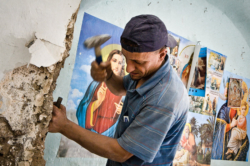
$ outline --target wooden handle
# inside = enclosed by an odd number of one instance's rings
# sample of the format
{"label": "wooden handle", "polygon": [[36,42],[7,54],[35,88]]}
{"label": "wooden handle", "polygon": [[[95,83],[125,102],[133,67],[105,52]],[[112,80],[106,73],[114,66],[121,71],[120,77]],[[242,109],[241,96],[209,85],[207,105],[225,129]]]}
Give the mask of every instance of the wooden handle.
{"label": "wooden handle", "polygon": [[60,97],[59,96],[55,105],[56,107],[60,108],[61,102],[62,102],[62,98]]}

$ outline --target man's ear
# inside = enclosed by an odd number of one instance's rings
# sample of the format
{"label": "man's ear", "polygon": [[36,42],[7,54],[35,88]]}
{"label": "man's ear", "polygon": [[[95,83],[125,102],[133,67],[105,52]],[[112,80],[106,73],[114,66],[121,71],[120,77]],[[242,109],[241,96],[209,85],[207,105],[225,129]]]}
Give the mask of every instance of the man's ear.
{"label": "man's ear", "polygon": [[159,52],[160,56],[160,59],[159,60],[163,61],[164,60],[167,53],[168,52],[166,47],[162,48]]}

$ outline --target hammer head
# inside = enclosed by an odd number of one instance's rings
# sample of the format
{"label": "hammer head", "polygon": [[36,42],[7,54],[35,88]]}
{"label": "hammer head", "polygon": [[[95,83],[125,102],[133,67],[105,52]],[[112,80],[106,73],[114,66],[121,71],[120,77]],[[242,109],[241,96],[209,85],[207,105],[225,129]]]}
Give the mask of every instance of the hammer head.
{"label": "hammer head", "polygon": [[90,48],[100,46],[104,43],[111,38],[111,36],[107,34],[103,34],[103,35],[94,36],[87,39],[86,39],[84,43],[85,47]]}

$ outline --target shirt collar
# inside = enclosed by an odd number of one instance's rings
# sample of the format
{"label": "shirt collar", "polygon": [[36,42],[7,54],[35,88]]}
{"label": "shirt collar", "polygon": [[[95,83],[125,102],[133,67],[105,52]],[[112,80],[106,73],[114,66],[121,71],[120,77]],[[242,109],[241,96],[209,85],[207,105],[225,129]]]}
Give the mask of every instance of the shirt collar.
{"label": "shirt collar", "polygon": [[153,88],[158,83],[159,83],[162,78],[169,72],[170,68],[170,64],[168,59],[168,55],[166,55],[165,60],[165,61],[164,65],[159,68],[154,75],[145,82],[138,88],[135,90],[142,96],[147,92]]}

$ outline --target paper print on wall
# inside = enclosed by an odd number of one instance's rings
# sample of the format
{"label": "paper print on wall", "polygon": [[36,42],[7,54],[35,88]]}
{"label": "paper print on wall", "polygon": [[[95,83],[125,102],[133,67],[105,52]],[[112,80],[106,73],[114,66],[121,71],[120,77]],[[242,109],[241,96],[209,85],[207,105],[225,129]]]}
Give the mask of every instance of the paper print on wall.
{"label": "paper print on wall", "polygon": [[[206,51],[206,57],[207,57],[206,61],[207,65],[207,69],[205,87],[205,97],[202,97],[198,94],[203,94],[196,89],[190,88],[189,93],[189,95],[193,95],[190,98],[190,106],[189,111],[205,115],[214,116],[216,116],[216,111],[219,95],[219,89],[222,79],[224,68],[224,67],[226,60],[226,56],[211,50],[207,48],[201,48],[200,53],[201,54],[205,49]],[[193,97],[195,96],[200,96],[198,97]]]}
{"label": "paper print on wall", "polygon": [[207,115],[211,115],[216,116],[216,111],[218,100],[219,94],[219,90],[223,75],[225,63],[226,63],[226,56],[214,51],[207,48],[207,70],[206,87],[206,91],[205,95],[203,108],[201,114]]}
{"label": "paper print on wall", "polygon": [[201,113],[203,106],[204,102],[204,98],[203,97],[195,96],[189,96],[189,104],[190,102],[189,107],[189,111],[192,112],[197,113]]}
{"label": "paper print on wall", "polygon": [[[94,49],[86,49],[83,44],[86,39],[93,36],[104,34],[108,34],[112,36],[108,41],[101,46],[102,57],[103,61],[110,61],[112,70],[114,74],[121,76],[125,76],[125,59],[121,52],[120,37],[122,33],[123,29],[85,13],[83,18],[82,27],[80,35],[75,63],[70,86],[72,86],[68,97],[67,106],[66,105],[68,118],[84,128],[93,132],[107,136],[112,137],[114,136],[116,126],[118,122],[118,118],[121,112],[124,98],[120,96],[116,96],[111,93],[104,82],[101,83],[93,81],[90,75],[91,62],[95,60],[95,56]],[[62,137],[57,157],[99,157],[89,152],[76,143],[63,136]]]}
{"label": "paper print on wall", "polygon": [[206,80],[207,64],[207,48],[205,47],[203,48],[201,48],[200,51],[198,61],[195,67],[195,70],[193,76],[189,78],[192,79],[192,80],[190,87],[189,92],[188,94],[190,95],[204,97],[205,95]]}
{"label": "paper print on wall", "polygon": [[242,94],[242,80],[240,79],[230,78],[229,82],[228,95],[228,107],[239,107],[241,106]]}
{"label": "paper print on wall", "polygon": [[207,82],[206,86],[208,90],[211,90],[210,93],[214,93],[214,94],[218,95],[219,87],[220,89],[221,78],[222,78],[225,65],[226,60],[226,56],[212,50],[208,49],[207,50]]}
{"label": "paper print on wall", "polygon": [[[177,72],[177,73],[180,77],[186,88],[190,74],[191,66],[194,54],[194,51],[196,43],[188,40],[171,32],[169,32],[176,40],[178,44],[178,53],[177,51],[177,47],[175,47],[174,56],[170,56],[170,57],[174,57],[175,61],[174,65],[172,62],[172,66]],[[179,55],[176,57],[177,53]],[[171,59],[170,61],[171,63]]]}
{"label": "paper print on wall", "polygon": [[[223,81],[221,82],[220,89],[219,93],[220,93],[218,102],[216,123],[214,133],[213,140],[212,159],[222,160],[239,161],[248,161],[249,151],[250,119],[249,107],[250,105],[249,101],[250,83],[250,79],[245,78],[229,72],[225,70],[223,77]],[[240,108],[232,107],[228,107],[228,102],[227,98],[229,89],[231,88],[229,82],[230,78],[242,79],[242,89],[241,94],[242,92],[241,104]]]}
{"label": "paper print on wall", "polygon": [[214,123],[214,117],[212,116],[208,116],[189,112],[187,122],[182,135],[173,163],[174,166],[179,166],[198,165],[202,166],[203,165],[210,165],[211,158],[212,144],[213,133]]}
{"label": "paper print on wall", "polygon": [[178,53],[180,42],[180,38],[174,35],[170,35],[176,40],[177,44],[178,45],[173,48],[169,48],[169,51],[167,52],[170,52],[169,57],[170,63],[174,70],[178,73],[180,66],[180,61],[178,57]]}

